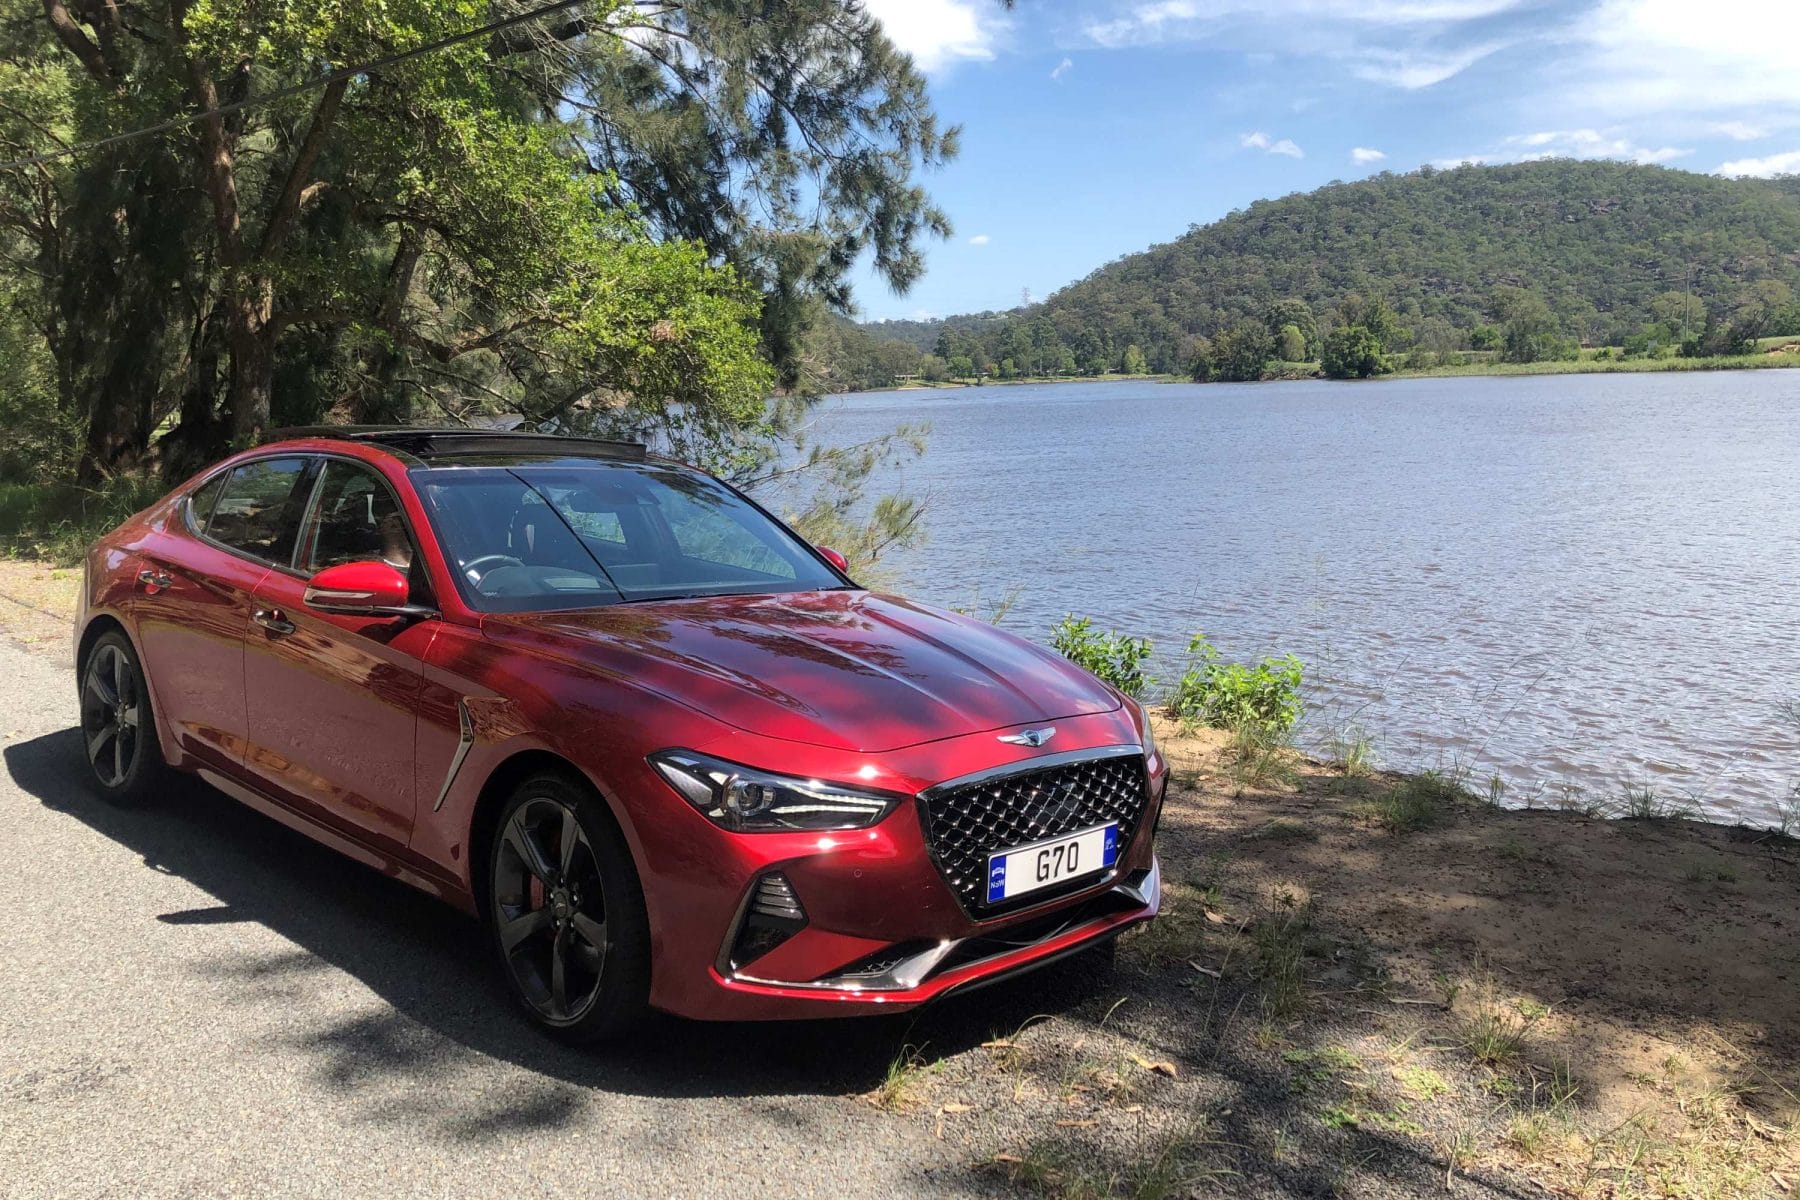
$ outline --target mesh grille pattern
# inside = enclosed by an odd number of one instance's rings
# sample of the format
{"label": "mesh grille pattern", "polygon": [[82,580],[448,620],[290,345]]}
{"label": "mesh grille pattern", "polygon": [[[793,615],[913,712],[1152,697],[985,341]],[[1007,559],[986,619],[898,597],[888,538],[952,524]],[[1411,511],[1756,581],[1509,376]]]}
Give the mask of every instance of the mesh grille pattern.
{"label": "mesh grille pattern", "polygon": [[1042,901],[1068,889],[1051,889],[990,907],[986,902],[987,858],[993,852],[1115,821],[1120,825],[1120,849],[1128,844],[1145,809],[1148,791],[1142,754],[1079,761],[926,793],[921,800],[927,844],[942,874],[965,908],[991,911]]}

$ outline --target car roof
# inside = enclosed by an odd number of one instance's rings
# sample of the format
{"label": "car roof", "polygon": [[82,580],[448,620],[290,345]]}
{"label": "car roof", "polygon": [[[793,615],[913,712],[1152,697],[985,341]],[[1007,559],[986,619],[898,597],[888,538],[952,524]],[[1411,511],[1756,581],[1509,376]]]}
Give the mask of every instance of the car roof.
{"label": "car roof", "polygon": [[492,464],[496,458],[523,461],[563,458],[604,459],[631,462],[647,462],[651,456],[641,443],[512,431],[404,426],[340,425],[283,428],[271,432],[268,441],[313,440],[342,441],[388,450],[410,465],[447,465],[480,461]]}

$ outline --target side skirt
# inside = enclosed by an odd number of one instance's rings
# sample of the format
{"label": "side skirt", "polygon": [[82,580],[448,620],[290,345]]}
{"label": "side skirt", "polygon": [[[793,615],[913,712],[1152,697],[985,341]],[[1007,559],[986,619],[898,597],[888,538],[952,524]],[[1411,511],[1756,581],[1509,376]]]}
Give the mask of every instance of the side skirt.
{"label": "side skirt", "polygon": [[218,790],[258,812],[277,821],[382,874],[402,881],[470,915],[475,913],[474,901],[459,885],[411,866],[305,817],[265,795],[207,767],[199,767],[195,773]]}

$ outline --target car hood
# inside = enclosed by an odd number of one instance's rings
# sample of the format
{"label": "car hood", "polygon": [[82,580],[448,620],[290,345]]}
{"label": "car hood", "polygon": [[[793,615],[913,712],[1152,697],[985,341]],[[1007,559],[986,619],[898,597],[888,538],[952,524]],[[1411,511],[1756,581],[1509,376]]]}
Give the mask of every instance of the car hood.
{"label": "car hood", "polygon": [[774,595],[717,597],[632,603],[581,611],[488,617],[486,624],[493,636],[522,635],[545,651],[587,663],[706,713],[723,723],[758,734],[837,749],[876,752],[992,729],[1116,710],[1118,695],[1061,657],[983,623],[893,597],[850,589]]}

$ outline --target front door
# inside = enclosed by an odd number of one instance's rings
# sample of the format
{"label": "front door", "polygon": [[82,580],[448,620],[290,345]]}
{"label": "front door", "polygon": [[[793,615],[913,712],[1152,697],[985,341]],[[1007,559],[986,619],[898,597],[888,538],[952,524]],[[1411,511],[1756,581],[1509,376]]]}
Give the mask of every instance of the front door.
{"label": "front door", "polygon": [[345,562],[382,559],[410,571],[416,561],[413,537],[388,485],[371,468],[345,460],[327,459],[301,526],[292,570],[273,570],[258,585],[244,663],[250,741],[244,765],[264,790],[303,813],[385,850],[403,849],[409,840],[415,813],[414,744],[422,658],[439,626],[435,620],[335,615],[308,610],[302,600],[308,578],[319,569]]}

